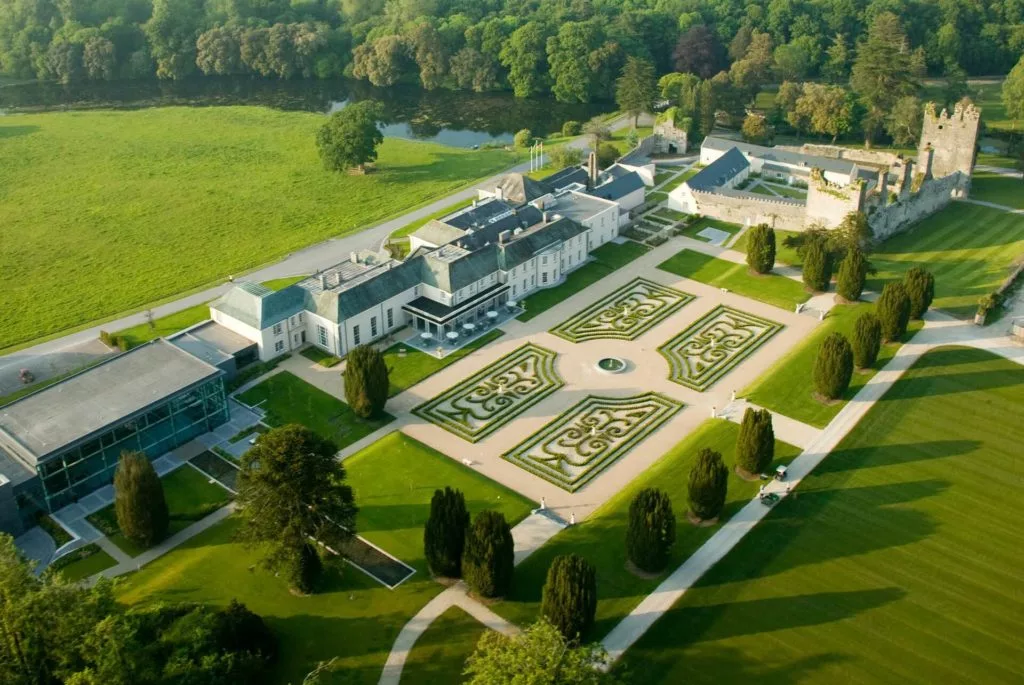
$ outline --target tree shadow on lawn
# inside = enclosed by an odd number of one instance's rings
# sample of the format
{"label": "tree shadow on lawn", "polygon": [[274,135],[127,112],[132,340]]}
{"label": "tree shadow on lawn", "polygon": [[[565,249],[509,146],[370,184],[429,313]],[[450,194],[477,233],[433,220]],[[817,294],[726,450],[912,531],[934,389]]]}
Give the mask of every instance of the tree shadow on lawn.
{"label": "tree shadow on lawn", "polygon": [[[931,372],[927,374],[901,378],[879,401],[886,402],[981,391],[1024,385],[1024,366],[1011,369],[965,371],[961,373]],[[924,356],[914,367],[916,371],[929,368],[950,366],[954,364],[977,364],[979,360],[975,358],[964,358],[963,350],[939,350]]]}
{"label": "tree shadow on lawn", "polygon": [[982,443],[976,440],[942,440],[916,443],[890,444],[837,450],[816,467],[814,473],[818,476],[846,471],[863,471],[863,469],[890,466],[899,466],[911,463],[965,455],[981,447]]}
{"label": "tree shadow on lawn", "polygon": [[[429,502],[418,504],[368,504],[366,499],[361,499],[356,491],[356,501],[360,511],[357,521],[357,533],[361,534],[410,529],[423,529],[429,516],[430,506]],[[485,500],[467,499],[466,504],[472,518],[474,512],[497,508],[499,503]],[[432,485],[427,487],[421,487],[416,490],[428,490],[431,494],[438,488]],[[512,527],[519,521],[510,521]]]}
{"label": "tree shadow on lawn", "polygon": [[511,158],[503,161],[496,158],[490,166],[475,160],[469,155],[444,152],[433,152],[433,162],[423,164],[389,167],[385,161],[373,175],[380,177],[389,184],[402,185],[420,183],[425,176],[436,182],[455,182],[470,183],[482,174],[492,175],[507,167],[516,164],[515,159]]}

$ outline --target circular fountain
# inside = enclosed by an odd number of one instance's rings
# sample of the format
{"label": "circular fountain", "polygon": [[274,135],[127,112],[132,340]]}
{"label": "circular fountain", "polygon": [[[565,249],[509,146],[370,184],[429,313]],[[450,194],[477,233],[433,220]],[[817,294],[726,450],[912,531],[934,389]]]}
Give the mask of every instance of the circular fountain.
{"label": "circular fountain", "polygon": [[628,366],[625,360],[615,357],[603,357],[595,364],[598,370],[604,373],[613,373],[611,374],[621,373],[627,370]]}

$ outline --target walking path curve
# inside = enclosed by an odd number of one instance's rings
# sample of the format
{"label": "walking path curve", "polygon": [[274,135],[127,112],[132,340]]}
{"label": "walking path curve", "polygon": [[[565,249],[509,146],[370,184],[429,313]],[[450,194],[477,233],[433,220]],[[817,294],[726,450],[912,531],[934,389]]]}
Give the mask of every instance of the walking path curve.
{"label": "walking path curve", "polygon": [[1024,214],[1024,209],[1018,209],[1008,206],[996,203],[968,198],[965,198],[958,201],[970,204],[979,205],[999,210],[1013,214]]}
{"label": "walking path curve", "polygon": [[[984,328],[979,328],[940,313],[930,312],[926,316],[926,326],[912,341],[903,345],[889,363],[873,377],[828,425],[789,466],[786,483],[772,481],[766,490],[784,496],[818,465],[858,423],[873,406],[926,351],[944,345],[965,345],[983,349],[1024,365],[1024,346],[1016,345],[1006,337]],[[605,637],[602,643],[613,661],[619,659],[665,612],[669,610],[696,581],[724,557],[770,511],[755,498],[727,522],[703,545],[649,595]]]}

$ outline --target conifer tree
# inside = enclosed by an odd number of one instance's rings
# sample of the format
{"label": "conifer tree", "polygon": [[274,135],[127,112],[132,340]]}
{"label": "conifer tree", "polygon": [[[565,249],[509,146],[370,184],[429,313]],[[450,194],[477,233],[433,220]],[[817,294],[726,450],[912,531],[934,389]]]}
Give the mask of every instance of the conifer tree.
{"label": "conifer tree", "polygon": [[570,641],[583,639],[593,625],[597,604],[596,571],[594,566],[575,553],[556,557],[549,568],[543,591],[541,607],[541,614]]}
{"label": "conifer tree", "polygon": [[904,284],[910,301],[910,310],[909,315],[911,319],[919,320],[929,308],[933,300],[935,283],[933,274],[920,267],[912,267],[905,276]]}
{"label": "conifer tree", "polygon": [[848,302],[854,302],[859,299],[863,291],[868,268],[868,263],[860,247],[851,247],[847,252],[840,265],[837,280],[837,294]]}
{"label": "conifer tree", "polygon": [[885,285],[876,305],[876,313],[880,322],[883,343],[900,340],[906,332],[910,316],[911,302],[905,286],[900,282],[890,282]]}
{"label": "conifer tree", "polygon": [[667,565],[670,551],[676,540],[676,521],[668,495],[660,490],[648,488],[641,491],[635,496],[630,505],[626,538],[627,556],[632,563],[641,570],[649,572],[659,572]]}
{"label": "conifer tree", "polygon": [[289,578],[291,587],[303,594],[309,594],[315,591],[318,582],[322,574],[323,566],[316,547],[308,541],[299,548],[299,553],[292,561],[292,566],[289,570]]}
{"label": "conifer tree", "polygon": [[747,264],[754,271],[761,274],[769,273],[774,267],[776,255],[776,238],[774,230],[766,224],[759,224],[750,229],[750,233],[747,245]]}
{"label": "conifer tree", "polygon": [[514,568],[514,550],[511,532],[503,514],[489,510],[478,513],[467,533],[462,566],[463,577],[470,589],[484,597],[490,598],[504,596],[510,590]]}
{"label": "conifer tree", "polygon": [[716,518],[721,512],[726,499],[728,480],[728,470],[720,453],[708,448],[701,448],[689,474],[688,491],[690,510],[694,517],[703,521]]}
{"label": "conifer tree", "polygon": [[813,292],[827,292],[832,274],[832,265],[831,256],[822,240],[814,240],[808,243],[804,251],[802,273],[804,285]]}
{"label": "conifer tree", "polygon": [[815,387],[819,395],[829,400],[840,399],[849,386],[853,370],[853,355],[850,344],[846,338],[841,333],[835,332],[826,337],[818,351],[813,371],[813,378]]}
{"label": "conifer tree", "polygon": [[346,362],[346,367],[343,373],[346,400],[354,413],[363,418],[374,418],[380,415],[387,400],[389,387],[389,371],[382,355],[377,349],[366,345],[353,348],[349,353]]}
{"label": "conifer tree", "polygon": [[169,524],[169,514],[162,483],[146,455],[137,451],[124,451],[121,455],[114,479],[115,511],[119,529],[131,542],[143,547],[149,547],[166,537]]}
{"label": "conifer tree", "polygon": [[764,472],[773,461],[775,444],[771,413],[766,409],[754,409],[748,407],[745,411],[737,438],[736,455],[736,464],[739,469],[752,476]]}
{"label": "conifer tree", "polygon": [[855,323],[852,345],[853,356],[855,367],[859,369],[867,369],[872,367],[876,361],[880,350],[881,338],[881,327],[878,317],[869,311],[859,317]]}
{"label": "conifer tree", "polygon": [[432,573],[436,576],[455,578],[460,577],[463,552],[470,519],[463,493],[446,486],[443,490],[435,490],[431,503],[430,513],[424,531],[424,543],[425,557]]}

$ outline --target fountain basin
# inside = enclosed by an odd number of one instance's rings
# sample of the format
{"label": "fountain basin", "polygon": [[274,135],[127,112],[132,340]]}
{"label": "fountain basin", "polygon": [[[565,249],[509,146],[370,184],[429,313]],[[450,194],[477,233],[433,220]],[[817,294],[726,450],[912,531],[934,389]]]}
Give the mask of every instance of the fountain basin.
{"label": "fountain basin", "polygon": [[628,366],[625,360],[615,357],[603,357],[596,364],[597,369],[604,373],[621,373],[627,370]]}

